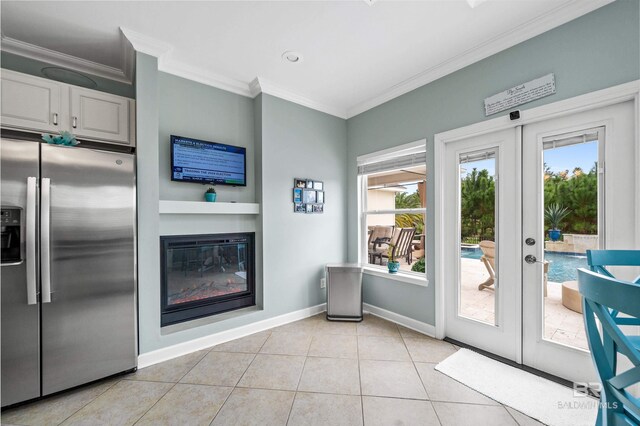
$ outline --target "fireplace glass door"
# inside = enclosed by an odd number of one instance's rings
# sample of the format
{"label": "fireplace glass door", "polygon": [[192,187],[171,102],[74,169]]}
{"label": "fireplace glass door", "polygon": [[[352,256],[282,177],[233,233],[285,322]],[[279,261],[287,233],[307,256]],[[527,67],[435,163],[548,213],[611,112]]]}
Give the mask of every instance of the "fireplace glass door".
{"label": "fireplace glass door", "polygon": [[163,253],[163,275],[162,302],[163,314],[170,314],[163,318],[163,324],[178,322],[252,305],[254,304],[253,251],[253,234],[233,234],[231,235],[208,235],[173,237],[163,237],[162,243]]}

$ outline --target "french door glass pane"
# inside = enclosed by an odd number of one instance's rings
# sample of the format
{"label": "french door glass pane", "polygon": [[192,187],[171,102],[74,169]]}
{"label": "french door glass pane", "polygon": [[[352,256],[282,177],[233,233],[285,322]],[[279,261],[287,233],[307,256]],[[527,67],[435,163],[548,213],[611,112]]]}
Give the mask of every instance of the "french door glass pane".
{"label": "french door glass pane", "polygon": [[542,173],[544,184],[544,249],[543,280],[540,289],[544,297],[544,338],[550,341],[588,350],[582,316],[582,302],[577,285],[577,268],[587,267],[586,250],[599,248],[598,216],[599,195],[598,174],[599,143],[596,130],[576,136],[547,138],[543,142],[543,156],[544,160]]}
{"label": "french door glass pane", "polygon": [[497,183],[495,178],[496,172],[496,149],[478,152],[460,154],[459,159],[459,173],[460,177],[459,194],[460,207],[459,212],[460,248],[458,293],[459,297],[458,314],[464,317],[494,325],[496,321],[496,299],[499,286],[498,281],[497,252]]}

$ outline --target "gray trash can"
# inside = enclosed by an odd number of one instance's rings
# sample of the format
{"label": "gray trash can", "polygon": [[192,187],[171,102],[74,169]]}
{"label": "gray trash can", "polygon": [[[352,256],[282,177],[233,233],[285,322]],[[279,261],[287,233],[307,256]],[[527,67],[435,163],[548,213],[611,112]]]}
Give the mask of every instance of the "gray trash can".
{"label": "gray trash can", "polygon": [[327,308],[327,319],[337,321],[362,321],[363,317],[362,286],[362,266],[355,264],[336,264],[326,266]]}

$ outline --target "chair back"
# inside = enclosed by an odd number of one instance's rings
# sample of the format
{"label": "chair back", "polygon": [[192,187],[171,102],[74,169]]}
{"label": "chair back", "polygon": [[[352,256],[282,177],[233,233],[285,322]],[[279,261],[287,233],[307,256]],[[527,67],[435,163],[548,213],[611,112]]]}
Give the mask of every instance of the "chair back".
{"label": "chair back", "polygon": [[[591,270],[602,274],[613,278],[613,275],[606,268],[606,266],[640,266],[640,250],[587,250],[587,262]],[[640,276],[633,282],[640,283]]]}
{"label": "chair back", "polygon": [[393,234],[394,228],[393,226],[385,226],[377,225],[373,227],[372,231],[369,236],[368,243],[370,244],[374,243],[377,239],[384,238],[391,238]]}
{"label": "chair back", "polygon": [[484,240],[479,243],[480,248],[482,251],[484,256],[490,264],[495,271],[495,242],[488,240]]}
{"label": "chair back", "polygon": [[[636,423],[640,423],[640,401],[626,389],[640,383],[640,351],[622,331],[612,312],[621,312],[635,318],[640,318],[640,286],[581,268],[578,271],[579,292],[583,297],[583,312],[588,341],[592,357],[602,384],[601,402],[598,417],[598,425],[606,419],[606,424],[622,424],[629,419]],[[633,365],[631,369],[617,375],[616,359],[619,353],[626,356]],[[598,320],[603,328],[601,332],[598,326]]]}
{"label": "chair back", "polygon": [[394,258],[402,257],[407,255],[412,243],[416,228],[400,228],[398,233],[397,238],[394,244]]}

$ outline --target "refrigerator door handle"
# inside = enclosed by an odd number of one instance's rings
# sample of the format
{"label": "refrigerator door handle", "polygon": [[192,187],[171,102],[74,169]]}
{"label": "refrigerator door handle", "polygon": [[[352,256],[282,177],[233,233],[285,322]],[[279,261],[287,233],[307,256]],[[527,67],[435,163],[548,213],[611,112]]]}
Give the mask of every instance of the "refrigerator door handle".
{"label": "refrigerator door handle", "polygon": [[42,285],[41,298],[42,303],[50,303],[51,299],[50,248],[50,210],[51,198],[50,178],[42,178],[41,205],[41,281]]}
{"label": "refrigerator door handle", "polygon": [[26,233],[26,261],[27,305],[33,305],[37,304],[36,267],[36,203],[37,190],[36,186],[37,182],[37,177],[28,177],[27,182],[26,224],[25,234]]}

